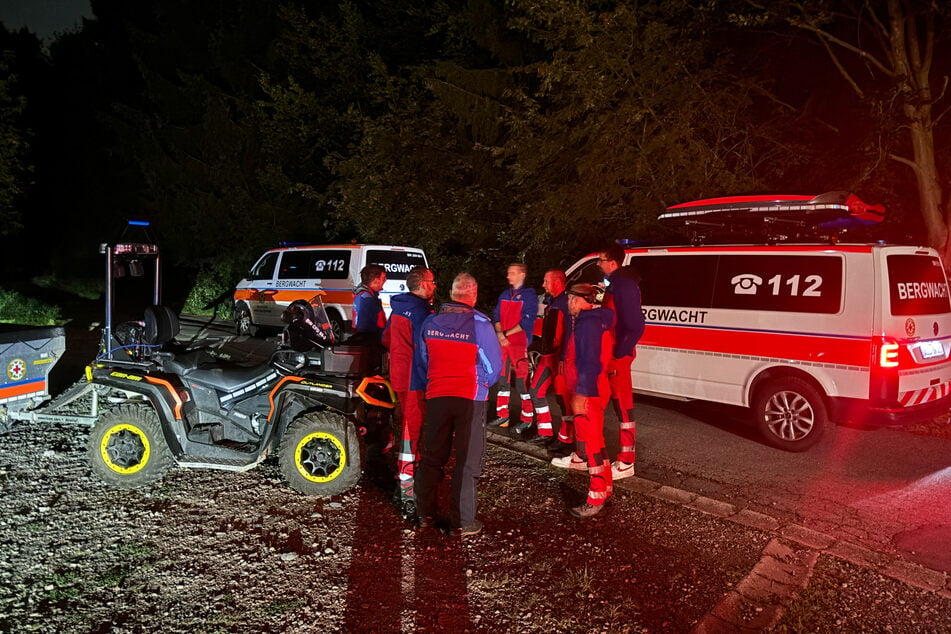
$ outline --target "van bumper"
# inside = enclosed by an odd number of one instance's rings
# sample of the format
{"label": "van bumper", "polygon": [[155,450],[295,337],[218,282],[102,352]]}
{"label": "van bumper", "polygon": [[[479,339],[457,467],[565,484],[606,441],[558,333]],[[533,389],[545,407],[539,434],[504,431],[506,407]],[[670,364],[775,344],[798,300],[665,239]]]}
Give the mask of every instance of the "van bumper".
{"label": "van bumper", "polygon": [[951,409],[951,394],[949,396],[916,406],[902,407],[896,403],[892,406],[884,405],[873,405],[866,400],[841,398],[835,399],[830,403],[832,407],[831,418],[837,422],[880,427],[898,426],[909,425],[929,420],[948,413]]}

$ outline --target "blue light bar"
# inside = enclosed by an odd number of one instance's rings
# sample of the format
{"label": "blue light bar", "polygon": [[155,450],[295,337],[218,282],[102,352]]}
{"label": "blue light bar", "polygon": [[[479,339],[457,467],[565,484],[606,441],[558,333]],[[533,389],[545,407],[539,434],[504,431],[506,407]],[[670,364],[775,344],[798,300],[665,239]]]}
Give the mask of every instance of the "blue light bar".
{"label": "blue light bar", "polygon": [[128,220],[128,225],[133,226],[141,226],[146,227],[150,226],[150,222],[148,221],[136,220]]}

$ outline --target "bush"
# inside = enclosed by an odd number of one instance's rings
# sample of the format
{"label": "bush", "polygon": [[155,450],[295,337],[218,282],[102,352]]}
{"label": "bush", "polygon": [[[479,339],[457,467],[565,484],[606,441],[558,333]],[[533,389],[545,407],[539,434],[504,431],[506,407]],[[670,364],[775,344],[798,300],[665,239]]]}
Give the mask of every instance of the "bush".
{"label": "bush", "polygon": [[14,291],[10,291],[0,288],[0,323],[19,324],[33,326],[46,326],[61,325],[65,322],[62,317],[58,306],[46,304],[38,300],[26,297]]}
{"label": "bush", "polygon": [[[183,313],[199,315],[215,315],[220,319],[232,319],[232,293],[234,286],[230,276],[226,279],[219,271],[203,271],[198,274],[195,282],[188,295],[182,309]],[[217,302],[216,306],[208,307],[208,305]]]}
{"label": "bush", "polygon": [[85,299],[96,300],[103,296],[105,291],[105,282],[101,277],[95,278],[66,278],[53,275],[36,276],[31,280],[33,284],[43,288],[47,288],[66,292]]}

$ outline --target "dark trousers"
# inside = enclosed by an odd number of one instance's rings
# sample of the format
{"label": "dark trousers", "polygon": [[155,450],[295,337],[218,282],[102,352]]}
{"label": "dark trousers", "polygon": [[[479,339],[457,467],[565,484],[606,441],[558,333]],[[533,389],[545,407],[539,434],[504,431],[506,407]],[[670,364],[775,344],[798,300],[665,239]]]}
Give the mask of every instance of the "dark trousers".
{"label": "dark trousers", "polygon": [[425,418],[422,433],[422,454],[416,471],[415,486],[417,510],[420,517],[435,517],[438,486],[443,477],[443,469],[449,459],[451,450],[455,448],[456,460],[451,482],[450,524],[453,529],[471,525],[476,518],[476,492],[477,480],[481,475],[485,452],[486,401],[478,401],[457,397],[437,397],[427,400]]}

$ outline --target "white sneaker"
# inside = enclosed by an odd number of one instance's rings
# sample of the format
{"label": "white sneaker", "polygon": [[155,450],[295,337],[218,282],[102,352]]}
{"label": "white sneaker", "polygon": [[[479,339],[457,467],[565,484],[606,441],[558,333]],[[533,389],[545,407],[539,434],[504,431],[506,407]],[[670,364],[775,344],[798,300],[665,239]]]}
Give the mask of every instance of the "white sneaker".
{"label": "white sneaker", "polygon": [[617,460],[612,463],[611,469],[613,481],[634,476],[634,463],[628,463],[618,460]]}
{"label": "white sneaker", "polygon": [[556,457],[551,460],[551,465],[561,468],[587,471],[588,467],[585,460],[579,456],[576,452],[572,452],[569,456]]}

